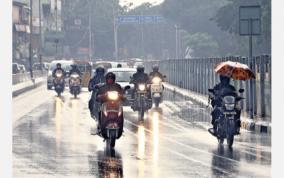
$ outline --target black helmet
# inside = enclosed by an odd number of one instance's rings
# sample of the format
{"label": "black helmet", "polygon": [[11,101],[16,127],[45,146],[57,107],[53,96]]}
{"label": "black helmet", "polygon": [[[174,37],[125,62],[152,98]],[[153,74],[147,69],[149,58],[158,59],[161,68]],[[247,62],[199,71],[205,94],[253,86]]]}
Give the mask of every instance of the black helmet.
{"label": "black helmet", "polygon": [[154,64],[152,68],[154,72],[158,72],[159,71],[159,67],[156,63],[155,66]]}
{"label": "black helmet", "polygon": [[117,68],[121,68],[123,66],[121,64],[117,64]]}
{"label": "black helmet", "polygon": [[76,69],[77,67],[77,65],[75,64],[73,64],[71,65],[72,69]]}
{"label": "black helmet", "polygon": [[57,63],[56,66],[57,68],[61,68],[61,63]]}
{"label": "black helmet", "polygon": [[223,84],[229,84],[230,82],[230,78],[226,76],[222,75],[220,75],[220,82]]}
{"label": "black helmet", "polygon": [[111,84],[115,83],[115,81],[116,77],[114,73],[110,72],[108,73],[107,73],[105,77],[106,81],[107,84]]}
{"label": "black helmet", "polygon": [[105,72],[105,70],[103,66],[98,66],[96,69],[96,73],[99,74],[104,74]]}
{"label": "black helmet", "polygon": [[144,72],[144,66],[142,65],[138,65],[137,68],[137,72]]}

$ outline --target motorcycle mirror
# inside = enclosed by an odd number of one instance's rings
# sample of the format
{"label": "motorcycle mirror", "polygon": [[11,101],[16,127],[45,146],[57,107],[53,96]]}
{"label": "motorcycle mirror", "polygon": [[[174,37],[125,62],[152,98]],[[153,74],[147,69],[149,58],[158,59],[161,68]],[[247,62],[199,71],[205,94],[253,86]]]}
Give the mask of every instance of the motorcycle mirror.
{"label": "motorcycle mirror", "polygon": [[244,91],[244,89],[239,89],[239,93],[243,93]]}

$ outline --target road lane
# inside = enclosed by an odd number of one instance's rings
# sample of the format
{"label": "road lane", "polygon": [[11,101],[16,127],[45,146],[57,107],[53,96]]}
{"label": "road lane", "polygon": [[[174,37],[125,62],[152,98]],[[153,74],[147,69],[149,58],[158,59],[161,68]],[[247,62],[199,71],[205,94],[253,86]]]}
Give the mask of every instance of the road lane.
{"label": "road lane", "polygon": [[[14,120],[13,131],[13,165],[14,177],[105,177],[109,176],[124,177],[219,177],[270,177],[271,151],[270,136],[260,135],[244,132],[236,138],[233,150],[229,150],[226,146],[218,147],[217,142],[205,129],[197,126],[192,122],[187,121],[182,114],[175,114],[187,106],[196,109],[195,113],[186,117],[198,117],[198,107],[190,101],[183,101],[177,102],[165,101],[158,110],[153,109],[148,114],[143,125],[137,123],[137,113],[132,112],[129,107],[125,107],[125,127],[123,136],[117,142],[114,155],[108,155],[104,152],[105,144],[102,138],[90,134],[90,129],[96,127],[95,121],[90,118],[87,106],[89,94],[84,91],[76,100],[66,91],[61,98],[57,98],[54,91],[47,91],[43,88],[39,88],[32,92],[28,93],[18,98],[13,99]],[[28,104],[35,99],[40,100],[35,104]],[[203,110],[199,108],[199,112],[205,114]],[[22,114],[17,114],[18,110]]]}

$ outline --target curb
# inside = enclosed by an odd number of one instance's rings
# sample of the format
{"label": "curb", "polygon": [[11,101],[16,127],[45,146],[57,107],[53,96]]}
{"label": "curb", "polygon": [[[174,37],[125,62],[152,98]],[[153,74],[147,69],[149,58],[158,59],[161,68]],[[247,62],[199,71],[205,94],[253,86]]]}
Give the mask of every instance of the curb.
{"label": "curb", "polygon": [[29,82],[32,83],[28,85],[18,89],[13,90],[12,95],[12,97],[15,97],[30,90],[34,89],[42,85],[45,81],[46,80],[40,80],[42,81],[34,82],[35,83]]}
{"label": "curb", "polygon": [[[241,128],[246,130],[258,133],[264,133],[271,134],[271,123],[267,122],[259,121],[255,121],[251,119],[241,116]],[[186,89],[180,89],[177,87],[167,83],[164,86],[167,91],[173,92],[173,95],[177,95],[186,98],[184,99],[188,99],[192,100],[203,107],[207,107],[208,103],[203,99],[202,99],[197,95],[201,95],[199,94],[195,94],[198,96],[194,96],[194,95],[193,91],[191,95],[189,90],[187,90],[187,93],[181,93],[183,92],[178,90],[182,90],[186,91]]]}

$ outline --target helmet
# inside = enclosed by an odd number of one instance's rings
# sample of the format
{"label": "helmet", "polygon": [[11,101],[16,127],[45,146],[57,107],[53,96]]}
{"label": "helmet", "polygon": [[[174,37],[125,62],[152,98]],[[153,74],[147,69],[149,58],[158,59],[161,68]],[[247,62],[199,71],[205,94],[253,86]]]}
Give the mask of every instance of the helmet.
{"label": "helmet", "polygon": [[117,68],[121,68],[123,66],[121,64],[117,64]]}
{"label": "helmet", "polygon": [[144,66],[142,65],[138,65],[137,68],[137,72],[139,72],[143,73],[144,71]]}
{"label": "helmet", "polygon": [[222,84],[226,84],[225,85],[230,83],[230,78],[226,76],[222,75],[220,75],[220,81]]}
{"label": "helmet", "polygon": [[57,63],[56,66],[57,68],[61,68],[61,64],[59,63]]}
{"label": "helmet", "polygon": [[71,65],[72,69],[76,69],[77,67],[77,65],[75,64],[73,64]]}
{"label": "helmet", "polygon": [[103,66],[98,66],[96,69],[96,73],[99,74],[104,74],[105,72],[105,70]]}
{"label": "helmet", "polygon": [[114,73],[110,72],[108,73],[107,73],[105,77],[106,81],[107,84],[111,84],[115,83],[115,81],[116,77]]}
{"label": "helmet", "polygon": [[159,71],[159,67],[156,63],[155,66],[154,64],[152,68],[154,72],[158,72]]}

